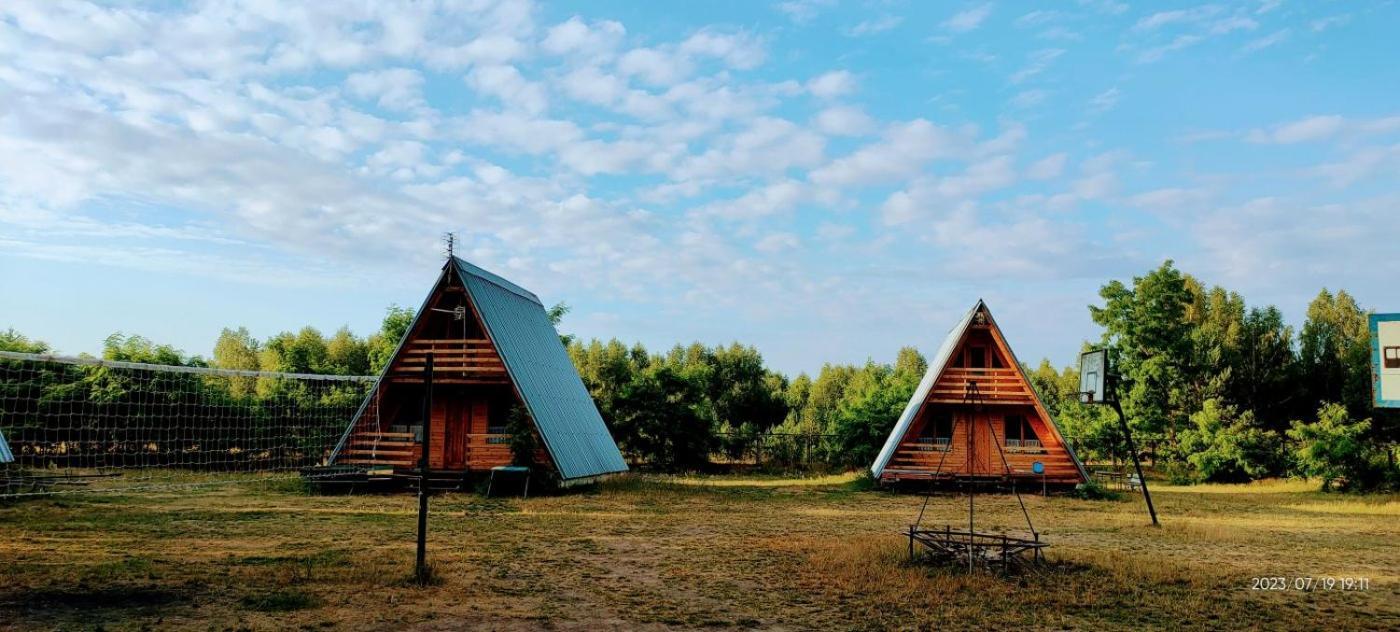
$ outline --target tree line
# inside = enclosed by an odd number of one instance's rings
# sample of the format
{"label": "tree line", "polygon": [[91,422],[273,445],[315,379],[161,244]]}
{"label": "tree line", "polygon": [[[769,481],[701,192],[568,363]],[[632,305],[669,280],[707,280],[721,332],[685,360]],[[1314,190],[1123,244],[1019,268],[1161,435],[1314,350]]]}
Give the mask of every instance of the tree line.
{"label": "tree line", "polygon": [[[1117,392],[1144,455],[1175,482],[1237,482],[1275,476],[1305,476],[1332,485],[1371,489],[1397,486],[1400,476],[1395,463],[1400,414],[1371,409],[1368,315],[1347,292],[1322,290],[1309,306],[1302,329],[1295,333],[1275,306],[1249,306],[1239,293],[1205,284],[1167,262],[1128,283],[1113,280],[1102,287],[1088,314],[1103,330],[1102,338],[1083,347],[1106,347],[1119,378]],[[799,438],[770,448],[775,465],[796,462],[781,450],[806,449],[806,460],[840,468],[866,467],[874,458],[927,369],[927,359],[913,347],[900,348],[894,363],[826,364],[813,376],[803,373],[791,378],[768,368],[757,348],[745,345],[678,345],[660,353],[615,339],[583,341],[560,337],[622,450],[633,462],[668,471],[703,469],[716,455],[736,455],[761,437]],[[209,361],[139,337],[114,334],[103,347],[105,359],[284,372],[363,375],[380,371],[414,318],[412,310],[391,305],[378,331],[360,338],[344,327],[327,337],[311,326],[258,341],[244,328],[222,330]],[[1048,359],[1024,370],[1082,461],[1116,464],[1127,456],[1111,410],[1079,403],[1077,357],[1059,368]],[[12,330],[0,335],[0,349],[47,350]],[[561,303],[548,311],[557,326],[569,309]]]}

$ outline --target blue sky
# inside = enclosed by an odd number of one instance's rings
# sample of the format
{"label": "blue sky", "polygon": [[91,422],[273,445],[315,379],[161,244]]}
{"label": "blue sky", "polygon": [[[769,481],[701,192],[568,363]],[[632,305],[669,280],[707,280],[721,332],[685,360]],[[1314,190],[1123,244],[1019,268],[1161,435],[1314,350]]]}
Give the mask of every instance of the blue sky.
{"label": "blue sky", "polygon": [[1400,13],[1395,2],[1071,3],[828,1],[673,3],[467,1],[407,3],[159,3],[7,2],[0,6],[0,321],[68,353],[93,352],[113,330],[137,333],[207,356],[221,327],[246,325],[258,338],[306,325],[371,332],[388,304],[416,305],[437,272],[443,231],[457,231],[460,254],[573,309],[564,330],[662,348],[677,342],[750,342],[783,372],[814,371],[824,362],[889,361],[904,343],[929,351],[976,298],[986,298],[1023,360],[1070,364],[1082,340],[1099,336],[1085,309],[1105,280],[1136,275],[1168,258],[1205,281],[1241,291],[1252,304],[1277,304],[1295,325],[1318,288],[1345,288],[1371,309],[1399,311],[1400,44],[1393,35]]}

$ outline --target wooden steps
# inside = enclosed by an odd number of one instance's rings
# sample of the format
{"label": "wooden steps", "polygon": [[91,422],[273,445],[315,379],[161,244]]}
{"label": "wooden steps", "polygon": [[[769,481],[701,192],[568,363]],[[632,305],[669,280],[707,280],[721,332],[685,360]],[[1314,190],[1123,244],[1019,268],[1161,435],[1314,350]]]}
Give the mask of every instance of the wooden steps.
{"label": "wooden steps", "polygon": [[347,448],[341,450],[336,462],[340,464],[376,467],[409,468],[417,465],[420,452],[414,433],[365,431],[353,433]]}

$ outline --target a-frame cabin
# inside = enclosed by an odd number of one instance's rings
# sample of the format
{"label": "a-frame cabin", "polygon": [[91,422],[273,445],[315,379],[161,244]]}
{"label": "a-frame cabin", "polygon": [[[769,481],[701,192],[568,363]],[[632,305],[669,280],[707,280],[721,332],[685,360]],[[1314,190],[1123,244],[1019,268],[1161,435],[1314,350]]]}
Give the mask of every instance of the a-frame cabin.
{"label": "a-frame cabin", "polygon": [[536,465],[554,468],[564,485],[627,470],[627,466],[537,296],[501,277],[454,256],[449,259],[388,364],[345,431],[327,463],[401,472],[417,469],[422,452],[421,436],[426,357],[433,355],[433,389],[428,462],[437,475],[459,472],[464,476],[512,463],[511,436],[506,432],[512,408],[522,406],[529,414],[537,434]]}
{"label": "a-frame cabin", "polygon": [[943,341],[915,393],[901,415],[871,470],[882,485],[907,481],[945,481],[975,479],[1015,479],[1042,482],[1042,475],[1033,472],[1036,461],[1043,465],[1045,484],[1070,485],[1087,481],[1087,473],[1047,412],[984,302],[979,300]]}

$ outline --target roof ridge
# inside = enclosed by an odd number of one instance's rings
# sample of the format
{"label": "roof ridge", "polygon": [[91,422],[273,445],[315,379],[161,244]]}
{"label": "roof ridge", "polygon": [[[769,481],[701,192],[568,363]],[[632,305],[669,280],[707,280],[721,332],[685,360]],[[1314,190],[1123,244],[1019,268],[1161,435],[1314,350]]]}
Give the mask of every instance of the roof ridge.
{"label": "roof ridge", "polygon": [[475,277],[542,306],[542,301],[533,293],[499,275],[474,264],[454,254],[450,259],[455,263],[459,273]]}

